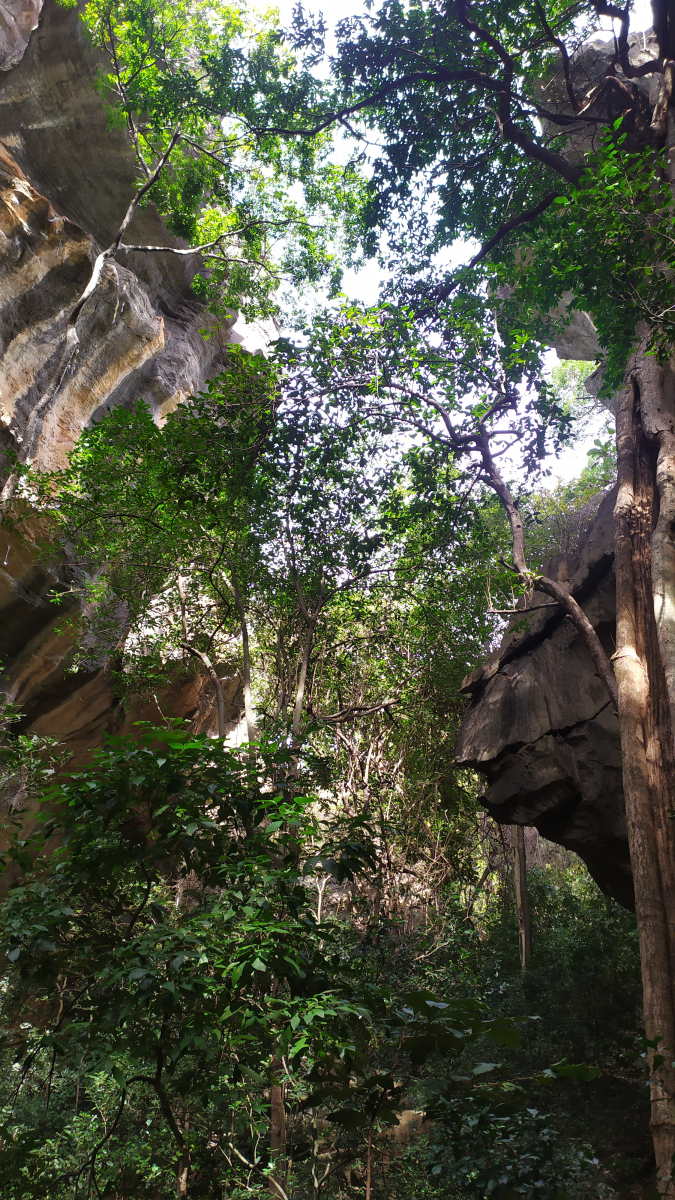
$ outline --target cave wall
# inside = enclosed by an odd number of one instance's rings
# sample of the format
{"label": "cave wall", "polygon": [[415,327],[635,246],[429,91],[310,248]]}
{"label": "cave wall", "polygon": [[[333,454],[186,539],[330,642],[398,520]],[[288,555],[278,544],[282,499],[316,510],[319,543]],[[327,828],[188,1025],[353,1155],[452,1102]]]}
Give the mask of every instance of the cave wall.
{"label": "cave wall", "polygon": [[[41,412],[38,406],[60,363],[68,314],[87,282],[95,256],[111,242],[139,182],[134,153],[124,130],[111,128],[94,82],[104,59],[90,44],[76,10],[60,8],[53,0],[0,0],[0,451],[22,451],[41,469],[61,467],[83,428],[109,407],[146,400],[158,421],[221,370],[229,343],[238,343],[253,352],[265,347],[270,330],[231,320],[218,322],[192,292],[191,284],[200,261],[194,256],[129,254],[109,264],[102,283],[85,306],[78,321],[79,351],[50,404]],[[127,730],[135,719],[160,719],[154,703],[121,711],[105,671],[71,674],[72,638],[63,621],[70,613],[67,598],[56,606],[50,598],[59,575],[39,563],[28,542],[0,529],[0,659],[3,689],[24,712],[23,730],[61,737],[80,758],[110,731]],[[173,688],[159,700],[164,713],[191,718],[198,727],[211,729],[215,723],[210,682],[197,677]],[[167,230],[154,207],[137,212],[126,237],[129,242],[183,247]],[[227,680],[230,729],[239,723],[241,696],[238,677]],[[9,462],[3,454],[0,487],[9,473]]]}

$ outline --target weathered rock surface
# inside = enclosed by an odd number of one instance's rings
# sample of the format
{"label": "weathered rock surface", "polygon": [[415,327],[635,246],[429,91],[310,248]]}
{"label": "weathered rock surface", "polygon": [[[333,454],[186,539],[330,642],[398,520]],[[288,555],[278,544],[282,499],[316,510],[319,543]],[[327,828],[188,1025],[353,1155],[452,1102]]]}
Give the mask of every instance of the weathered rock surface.
{"label": "weathered rock surface", "polygon": [[[465,679],[463,689],[473,697],[460,731],[456,760],[486,775],[487,786],[481,800],[497,822],[535,826],[544,836],[578,853],[602,888],[629,908],[633,899],[623,795],[618,720],[586,648],[573,625],[545,595],[534,592],[531,613],[513,618],[500,646],[487,664]],[[607,494],[576,555],[560,555],[547,564],[545,573],[568,584],[596,629],[608,653],[613,653],[616,616],[612,516],[615,493]]]}
{"label": "weathered rock surface", "polygon": [[[0,449],[27,455],[39,468],[61,467],[83,428],[109,406],[145,399],[158,420],[221,370],[229,341],[249,343],[248,331],[213,318],[190,290],[198,259],[168,254],[126,255],[121,262],[110,262],[102,283],[84,307],[78,321],[79,351],[48,405],[39,404],[60,365],[68,314],[87,283],[96,254],[111,242],[138,184],[134,153],[123,130],[109,128],[102,101],[93,84],[103,60],[89,42],[77,12],[47,0],[36,28],[40,7],[38,0],[0,0],[0,123]],[[62,626],[68,600],[55,604],[51,597],[60,580],[37,563],[28,546],[2,531],[0,538],[0,655],[6,692],[25,712],[24,728],[66,739],[78,755],[99,743],[105,730],[125,728],[139,713],[122,713],[116,705],[106,673],[68,673],[72,655],[71,634]],[[207,729],[212,723],[210,682],[192,679],[160,698],[163,712],[191,718]],[[180,247],[151,207],[136,214],[127,241]],[[229,682],[231,726],[239,722],[238,680]],[[259,330],[253,330],[253,351],[263,343]]]}
{"label": "weathered rock surface", "polygon": [[23,55],[31,33],[37,24],[43,0],[0,0],[0,70],[6,70],[19,61]]}

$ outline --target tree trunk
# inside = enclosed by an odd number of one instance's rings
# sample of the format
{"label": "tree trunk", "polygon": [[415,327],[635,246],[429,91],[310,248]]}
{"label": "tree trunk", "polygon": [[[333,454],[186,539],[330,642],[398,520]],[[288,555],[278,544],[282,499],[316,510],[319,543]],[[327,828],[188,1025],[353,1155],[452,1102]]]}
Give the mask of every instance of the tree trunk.
{"label": "tree trunk", "polygon": [[[284,1083],[275,1083],[270,1086],[270,1145],[271,1157],[275,1167],[274,1173],[269,1178],[269,1190],[271,1195],[279,1198],[285,1196],[285,1192],[280,1185],[281,1180],[277,1179],[281,1162],[285,1152],[286,1142],[286,1125]],[[282,1063],[276,1059],[272,1063],[273,1074],[282,1069]]]}
{"label": "tree trunk", "polygon": [[618,492],[615,510],[615,539],[617,594],[617,647],[614,659],[618,688],[624,788],[641,955],[645,1032],[651,1044],[647,1053],[651,1071],[651,1120],[660,1192],[674,1198],[675,1188],[670,1178],[675,1147],[675,1074],[671,1065],[675,1056],[675,860],[670,810],[673,804],[675,775],[671,705],[675,665],[672,631],[673,582],[672,419],[668,415],[663,386],[663,372],[653,357],[646,357],[643,343],[629,362],[628,383],[622,396],[617,419]]}
{"label": "tree trunk", "polygon": [[295,701],[292,728],[293,736],[297,737],[301,724],[307,677],[317,619],[310,617],[307,621],[307,626],[304,645],[299,678]]}
{"label": "tree trunk", "polygon": [[243,681],[242,681],[247,738],[249,742],[255,741],[258,734],[252,700],[251,681],[251,668],[249,635],[247,623],[242,604],[241,609],[241,627],[243,658]]}
{"label": "tree trunk", "polygon": [[189,1145],[177,1122],[167,1095],[161,1080],[161,1068],[151,1083],[154,1088],[158,1098],[160,1109],[170,1129],[179,1150],[179,1156],[176,1166],[176,1193],[179,1200],[185,1200],[188,1194],[188,1185],[191,1159]]}
{"label": "tree trunk", "polygon": [[251,680],[251,665],[249,632],[246,612],[238,582],[237,574],[232,563],[228,560],[231,577],[229,580],[223,572],[223,580],[233,596],[239,617],[242,641],[243,667],[242,685],[244,704],[244,711],[247,730],[247,739],[249,743],[255,740],[258,736],[252,699]]}
{"label": "tree trunk", "polygon": [[371,1200],[372,1161],[372,1135],[373,1131],[371,1122],[368,1129],[367,1148],[366,1179],[366,1189],[365,1194],[366,1200]]}
{"label": "tree trunk", "polygon": [[519,939],[519,953],[521,968],[526,971],[531,953],[531,919],[527,892],[526,873],[526,853],[524,829],[521,825],[511,825],[511,838],[514,861],[514,877]]}

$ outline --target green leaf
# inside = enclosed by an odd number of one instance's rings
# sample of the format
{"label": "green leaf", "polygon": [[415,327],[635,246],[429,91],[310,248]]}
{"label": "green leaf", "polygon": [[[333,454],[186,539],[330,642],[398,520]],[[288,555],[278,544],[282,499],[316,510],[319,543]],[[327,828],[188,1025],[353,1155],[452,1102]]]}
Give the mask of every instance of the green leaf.
{"label": "green leaf", "polygon": [[601,1077],[603,1072],[600,1067],[583,1064],[572,1064],[563,1061],[552,1065],[550,1069],[557,1077],[572,1079],[588,1082]]}
{"label": "green leaf", "polygon": [[489,1040],[498,1045],[505,1046],[509,1048],[517,1048],[520,1044],[520,1035],[519,1031],[514,1023],[514,1019],[501,1016],[493,1020],[485,1031]]}
{"label": "green leaf", "polygon": [[329,1121],[340,1126],[347,1131],[365,1128],[369,1125],[368,1119],[365,1114],[349,1108],[344,1108],[336,1111],[329,1115]]}

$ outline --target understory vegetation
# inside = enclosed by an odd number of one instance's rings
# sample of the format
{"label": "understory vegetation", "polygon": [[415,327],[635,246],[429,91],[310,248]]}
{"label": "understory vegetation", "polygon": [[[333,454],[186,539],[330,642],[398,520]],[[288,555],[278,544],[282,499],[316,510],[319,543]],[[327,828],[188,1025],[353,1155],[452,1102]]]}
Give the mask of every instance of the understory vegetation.
{"label": "understory vegetation", "polygon": [[[416,845],[390,804],[387,816],[373,795],[349,806],[336,804],[328,763],[260,742],[256,757],[179,729],[145,728],[137,741],[111,740],[90,765],[42,793],[40,833],[18,839],[12,858],[23,867],[3,909],[3,948],[13,968],[3,988],[6,1070],[3,1085],[2,1195],[21,1197],[87,1195],[162,1197],[173,1193],[177,1176],[193,1196],[359,1196],[406,1196],[610,1195],[649,1179],[652,1169],[639,1032],[639,970],[634,916],[610,906],[575,859],[539,839],[530,846],[534,953],[526,975],[519,965],[508,837],[477,816],[470,787],[458,791],[440,815],[430,802],[418,816]],[[269,1136],[282,1118],[284,1139]]]}
{"label": "understory vegetation", "polygon": [[[69,545],[66,590],[82,593],[88,616],[76,626],[76,670],[110,662],[120,720],[139,694],[155,702],[157,724],[136,726],[133,738],[113,736],[84,763],[73,765],[51,741],[12,732],[19,713],[6,710],[4,748],[8,888],[2,909],[4,1057],[1,1192],[9,1197],[142,1196],[284,1197],[605,1196],[648,1193],[653,1172],[641,1037],[639,959],[634,916],[603,897],[576,857],[530,833],[528,881],[535,951],[525,974],[519,960],[510,832],[480,813],[478,777],[453,765],[452,742],[464,709],[458,687],[498,638],[504,610],[514,593],[502,562],[508,530],[488,492],[468,501],[456,488],[456,472],[413,449],[394,462],[381,438],[338,413],[315,420],[305,405],[279,405],[265,430],[271,367],[236,353],[231,374],[156,428],[145,409],[116,410],[80,438],[66,471],[30,479],[32,494],[14,506],[15,526],[30,535],[37,503],[50,524],[41,554]],[[532,555],[573,549],[612,477],[593,453],[579,483],[529,493],[522,504]],[[209,692],[209,732],[196,733],[165,708],[171,686],[198,673]],[[239,686],[238,717],[222,726],[213,678]]]}

